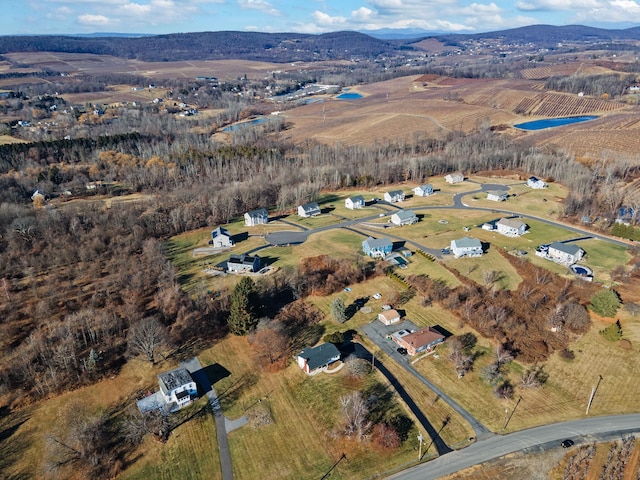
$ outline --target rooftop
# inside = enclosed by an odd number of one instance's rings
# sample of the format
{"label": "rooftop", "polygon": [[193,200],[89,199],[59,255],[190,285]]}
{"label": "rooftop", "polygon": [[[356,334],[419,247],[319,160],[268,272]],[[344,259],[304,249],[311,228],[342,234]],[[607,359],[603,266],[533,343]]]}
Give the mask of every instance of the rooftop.
{"label": "rooftop", "polygon": [[298,356],[306,359],[310,370],[320,367],[330,362],[338,356],[339,359],[340,353],[336,346],[332,343],[326,343],[313,347],[302,350]]}
{"label": "rooftop", "polygon": [[160,386],[164,393],[172,390],[180,386],[193,382],[193,380],[187,369],[183,367],[178,367],[176,369],[161,373],[158,376]]}

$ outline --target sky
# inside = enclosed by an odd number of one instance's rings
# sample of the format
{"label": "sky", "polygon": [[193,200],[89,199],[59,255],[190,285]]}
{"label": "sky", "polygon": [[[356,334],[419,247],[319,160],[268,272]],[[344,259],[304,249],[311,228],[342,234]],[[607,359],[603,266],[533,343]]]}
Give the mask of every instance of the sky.
{"label": "sky", "polygon": [[235,30],[242,31],[320,33],[343,30],[418,29],[432,32],[471,33],[490,31],[541,23],[555,25],[581,24],[617,28],[640,22],[640,4],[633,0],[519,0],[512,1],[424,0],[0,0],[3,7],[0,17],[0,34],[63,34],[108,32],[157,34],[168,33]]}

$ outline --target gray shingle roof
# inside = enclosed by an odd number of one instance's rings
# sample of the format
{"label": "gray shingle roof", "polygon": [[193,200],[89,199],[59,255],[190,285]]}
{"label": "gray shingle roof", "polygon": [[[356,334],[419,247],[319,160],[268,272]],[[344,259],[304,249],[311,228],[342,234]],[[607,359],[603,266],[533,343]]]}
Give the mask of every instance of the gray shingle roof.
{"label": "gray shingle roof", "polygon": [[340,357],[340,352],[334,344],[330,343],[325,343],[314,347],[306,348],[298,355],[301,357],[306,359],[310,370],[313,370],[329,363],[336,357]]}

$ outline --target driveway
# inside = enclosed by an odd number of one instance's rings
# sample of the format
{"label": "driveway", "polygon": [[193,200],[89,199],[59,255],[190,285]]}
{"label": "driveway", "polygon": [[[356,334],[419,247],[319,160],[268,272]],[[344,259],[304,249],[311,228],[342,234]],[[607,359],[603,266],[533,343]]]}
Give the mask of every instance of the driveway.
{"label": "driveway", "polygon": [[[410,357],[406,357],[399,354],[396,350],[395,343],[386,339],[387,335],[403,328],[402,323],[390,326],[385,326],[377,320],[372,321],[359,329],[381,349],[387,353],[404,368],[408,371],[418,380],[430,389],[441,399],[445,402],[471,425],[475,433],[477,439],[489,437],[494,434],[466,410],[440,389],[420,374],[410,363]],[[410,326],[410,322],[403,322]]]}

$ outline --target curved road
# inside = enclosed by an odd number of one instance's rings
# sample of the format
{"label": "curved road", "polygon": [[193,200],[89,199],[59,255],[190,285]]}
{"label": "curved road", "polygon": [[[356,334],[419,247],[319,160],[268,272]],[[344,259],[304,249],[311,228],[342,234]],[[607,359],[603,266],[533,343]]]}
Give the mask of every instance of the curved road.
{"label": "curved road", "polygon": [[561,441],[568,438],[572,439],[577,443],[588,443],[609,440],[628,434],[640,433],[640,414],[622,415],[590,418],[537,427],[512,433],[507,435],[495,435],[487,437],[463,449],[446,454],[428,462],[403,471],[388,478],[395,480],[415,480],[436,479],[456,472],[503,456],[515,452],[542,451],[549,448],[558,448]]}

